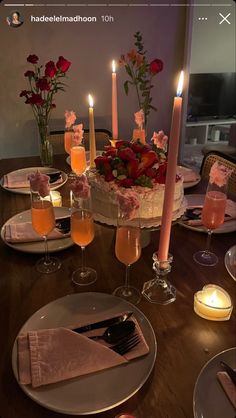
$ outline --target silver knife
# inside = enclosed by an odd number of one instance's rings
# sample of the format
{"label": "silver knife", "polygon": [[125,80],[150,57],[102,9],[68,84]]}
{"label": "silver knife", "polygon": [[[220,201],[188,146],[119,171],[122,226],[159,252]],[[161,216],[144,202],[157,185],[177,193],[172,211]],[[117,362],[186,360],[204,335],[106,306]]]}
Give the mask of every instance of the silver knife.
{"label": "silver knife", "polygon": [[133,315],[133,312],[127,312],[122,315],[113,317],[108,319],[97,322],[87,325],[83,326],[73,329],[74,332],[81,333],[96,329],[102,328],[104,327],[108,327],[115,324],[126,321],[129,318]]}
{"label": "silver knife", "polygon": [[221,361],[220,363],[221,365],[225,370],[228,374],[235,386],[236,386],[236,371],[227,364],[225,362]]}

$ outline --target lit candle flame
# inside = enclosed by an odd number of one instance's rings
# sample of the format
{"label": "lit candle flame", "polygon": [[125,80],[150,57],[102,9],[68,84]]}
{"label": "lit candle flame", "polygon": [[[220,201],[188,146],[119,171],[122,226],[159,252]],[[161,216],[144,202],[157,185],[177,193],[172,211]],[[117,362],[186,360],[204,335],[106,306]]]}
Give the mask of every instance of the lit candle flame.
{"label": "lit candle flame", "polygon": [[181,96],[182,94],[184,79],[184,71],[182,70],[180,74],[178,83],[177,92],[177,96]]}
{"label": "lit candle flame", "polygon": [[114,59],[112,62],[112,72],[115,73],[116,71],[116,63]]}
{"label": "lit candle flame", "polygon": [[90,94],[88,95],[89,107],[93,108],[94,104],[93,98]]}
{"label": "lit candle flame", "polygon": [[211,306],[216,306],[217,299],[217,295],[215,290],[210,296],[209,303]]}

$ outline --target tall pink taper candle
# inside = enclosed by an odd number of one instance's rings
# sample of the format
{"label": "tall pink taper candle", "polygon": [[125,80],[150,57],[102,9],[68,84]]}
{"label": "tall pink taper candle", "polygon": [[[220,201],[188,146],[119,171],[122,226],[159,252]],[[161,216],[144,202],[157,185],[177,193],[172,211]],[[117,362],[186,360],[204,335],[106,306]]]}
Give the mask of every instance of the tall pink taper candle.
{"label": "tall pink taper candle", "polygon": [[112,62],[112,138],[114,139],[118,139],[118,119],[117,100],[117,84],[116,67],[114,59]]}
{"label": "tall pink taper candle", "polygon": [[158,258],[160,261],[164,261],[168,260],[168,256],[171,230],[173,208],[176,176],[176,172],[178,151],[179,145],[180,127],[181,121],[182,99],[181,95],[182,91],[184,75],[183,71],[181,71],[177,91],[177,95],[174,99],[171,128],[170,135],[168,151],[168,159],[166,179],[165,186],[165,191],[160,236],[159,246],[158,253]]}
{"label": "tall pink taper candle", "polygon": [[94,161],[96,157],[96,142],[95,137],[94,118],[93,99],[91,95],[89,93],[88,97],[89,103],[89,140],[90,160],[90,168],[95,168],[95,163]]}

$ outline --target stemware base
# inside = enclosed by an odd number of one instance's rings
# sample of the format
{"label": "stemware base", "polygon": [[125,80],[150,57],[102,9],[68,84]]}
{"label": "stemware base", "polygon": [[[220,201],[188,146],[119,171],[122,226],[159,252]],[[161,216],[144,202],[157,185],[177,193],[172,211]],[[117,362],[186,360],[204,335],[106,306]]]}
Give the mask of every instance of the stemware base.
{"label": "stemware base", "polygon": [[38,260],[38,262],[36,264],[36,270],[41,273],[46,274],[52,273],[55,272],[60,269],[61,265],[61,263],[59,259],[55,257],[49,257],[47,260],[45,257]]}
{"label": "stemware base", "polygon": [[72,277],[72,282],[77,285],[83,286],[92,284],[93,283],[97,280],[97,274],[95,270],[89,267],[86,267],[84,268],[81,267],[79,268],[73,272]]}
{"label": "stemware base", "polygon": [[209,251],[197,251],[193,256],[194,261],[201,265],[206,266],[215,266],[218,262],[218,257],[213,253]]}
{"label": "stemware base", "polygon": [[133,304],[138,304],[140,301],[142,296],[140,291],[136,288],[132,286],[127,287],[123,286],[120,286],[114,290],[112,294],[115,296],[119,297]]}
{"label": "stemware base", "polygon": [[166,305],[175,301],[176,299],[176,290],[174,286],[170,284],[167,280],[158,279],[154,279],[150,281],[145,283],[144,284],[142,294],[149,302],[164,305]]}

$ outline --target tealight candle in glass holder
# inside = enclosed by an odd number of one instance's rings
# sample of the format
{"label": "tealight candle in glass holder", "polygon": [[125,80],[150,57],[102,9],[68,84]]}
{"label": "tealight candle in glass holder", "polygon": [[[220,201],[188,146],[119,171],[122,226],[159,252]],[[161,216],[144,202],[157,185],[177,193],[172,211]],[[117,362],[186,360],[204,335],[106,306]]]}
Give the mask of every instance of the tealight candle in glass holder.
{"label": "tealight candle in glass holder", "polygon": [[194,298],[194,310],[196,314],[206,319],[216,321],[222,321],[229,320],[233,309],[232,301],[228,293],[224,289],[216,285],[210,284],[203,287],[201,291],[195,293]]}
{"label": "tealight candle in glass holder", "polygon": [[62,206],[62,198],[60,192],[56,191],[51,191],[50,193],[50,197],[49,195],[48,200],[50,199],[52,203],[52,204],[54,207],[58,207]]}

